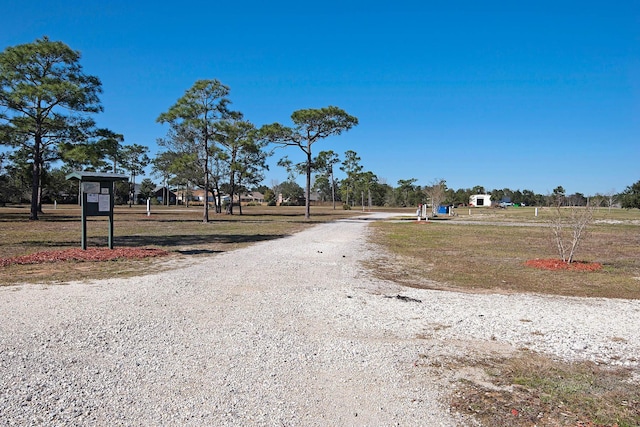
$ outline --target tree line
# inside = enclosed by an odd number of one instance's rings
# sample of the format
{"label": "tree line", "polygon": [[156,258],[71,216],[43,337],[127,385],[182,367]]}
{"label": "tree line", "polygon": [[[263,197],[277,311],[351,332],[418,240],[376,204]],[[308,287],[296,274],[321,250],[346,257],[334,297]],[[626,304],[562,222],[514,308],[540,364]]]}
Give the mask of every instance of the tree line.
{"label": "tree line", "polygon": [[[418,186],[416,178],[402,179],[393,187],[365,169],[356,151],[348,150],[342,156],[332,151],[316,151],[315,144],[322,139],[339,135],[358,125],[358,119],[336,106],[293,111],[290,126],[274,123],[257,127],[240,112],[231,109],[230,88],[215,79],[197,81],[171,106],[157,117],[157,122],[168,126],[167,135],[156,142],[164,150],[151,159],[148,147],[138,144],[125,144],[125,137],[116,131],[96,126],[94,116],[103,110],[100,100],[102,89],[100,78],[85,73],[80,63],[80,53],[63,43],[43,37],[34,42],[6,48],[0,55],[0,144],[9,150],[0,154],[0,204],[30,202],[30,218],[37,221],[43,202],[72,202],[77,199],[77,184],[66,180],[66,174],[75,170],[97,171],[129,174],[130,184],[117,184],[114,188],[117,203],[135,203],[136,181],[150,165],[153,175],[162,180],[164,187],[183,188],[188,193],[194,189],[204,190],[206,201],[213,197],[217,214],[222,210],[222,194],[235,196],[251,190],[261,191],[269,203],[275,203],[281,195],[283,203],[305,203],[305,217],[309,218],[312,198],[350,208],[354,206],[415,206],[421,203],[467,205],[470,195],[488,193],[482,186],[456,190],[448,188],[444,179],[439,179],[426,186]],[[295,164],[285,155],[277,163],[288,171],[289,180],[268,187],[262,184],[269,156],[273,156],[275,147],[296,147],[303,152],[303,161]],[[538,206],[552,203],[549,195],[541,195],[529,190],[512,190],[506,188],[490,190],[493,199]],[[597,195],[589,198],[602,204],[621,203],[623,207],[640,207],[640,181],[619,194]],[[564,198],[573,205],[584,205],[589,197],[577,193]],[[145,179],[141,189],[144,196],[152,193],[153,181]],[[209,203],[203,203],[203,222],[209,220]],[[294,181],[299,174],[305,176],[305,187],[301,187]],[[343,179],[336,179],[337,169],[343,173]],[[234,213],[232,202],[228,213]]]}
{"label": "tree line", "polygon": [[[152,163],[154,173],[162,176],[167,184],[191,186],[204,190],[203,222],[209,219],[209,194],[218,198],[217,211],[221,208],[220,198],[223,190],[229,193],[232,201],[235,194],[260,183],[267,168],[266,159],[272,153],[267,150],[267,145],[299,147],[306,154],[306,218],[310,216],[310,200],[313,146],[317,141],[347,131],[358,123],[357,119],[336,106],[295,111],[291,116],[292,127],[276,123],[257,128],[239,112],[230,109],[229,88],[217,80],[199,80],[165,112],[158,116],[157,122],[170,126],[166,136],[157,141],[165,150],[152,160],[147,156],[148,148],[138,144],[124,145],[124,136],[108,129],[98,129],[92,115],[102,111],[99,96],[102,91],[100,78],[85,74],[80,63],[80,54],[61,42],[54,42],[45,37],[30,43],[6,48],[0,55],[0,133],[0,144],[14,149],[0,157],[0,169],[3,183],[0,202],[30,200],[30,219],[37,220],[44,200],[64,195],[69,198],[74,192],[63,181],[64,173],[73,170],[108,171],[115,172],[128,171],[132,180],[128,199],[135,202],[135,179]],[[60,160],[64,165],[52,170],[51,165]],[[30,196],[24,190],[30,187]]]}

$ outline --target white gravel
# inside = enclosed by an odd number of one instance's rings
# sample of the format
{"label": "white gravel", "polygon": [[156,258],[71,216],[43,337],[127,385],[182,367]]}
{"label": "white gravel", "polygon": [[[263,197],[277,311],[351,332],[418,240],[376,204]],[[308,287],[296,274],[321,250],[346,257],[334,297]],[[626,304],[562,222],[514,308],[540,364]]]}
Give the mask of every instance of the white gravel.
{"label": "white gravel", "polygon": [[441,426],[473,425],[473,421],[449,412],[443,400],[451,389],[450,376],[431,368],[439,359],[510,351],[522,347],[563,357],[638,367],[640,351],[640,301],[568,298],[527,295],[466,294],[405,288],[373,278],[358,262],[374,255],[376,248],[366,243],[367,220],[345,220],[316,227],[285,239],[259,243],[252,247],[207,258],[192,259],[183,268],[144,277],[62,285],[26,285],[0,288],[0,425],[262,425],[267,426],[418,425]]}

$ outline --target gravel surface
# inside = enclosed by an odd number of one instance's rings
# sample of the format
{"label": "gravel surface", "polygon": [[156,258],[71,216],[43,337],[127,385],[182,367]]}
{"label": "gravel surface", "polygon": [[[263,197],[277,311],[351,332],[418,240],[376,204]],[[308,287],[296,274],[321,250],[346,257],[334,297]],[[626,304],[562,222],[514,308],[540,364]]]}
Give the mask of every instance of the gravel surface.
{"label": "gravel surface", "polygon": [[320,225],[289,238],[257,244],[251,247],[207,258],[194,258],[182,268],[143,277],[61,285],[26,285],[0,288],[0,425],[263,425],[267,426],[418,425],[441,426],[475,425],[472,420],[450,412],[445,401],[457,373],[435,369],[439,360],[490,354],[506,354],[522,347],[570,359],[638,367],[640,351],[640,301],[571,298],[524,295],[467,294],[404,288],[372,277],[359,262],[375,255],[376,248],[366,243],[367,221],[355,219]]}

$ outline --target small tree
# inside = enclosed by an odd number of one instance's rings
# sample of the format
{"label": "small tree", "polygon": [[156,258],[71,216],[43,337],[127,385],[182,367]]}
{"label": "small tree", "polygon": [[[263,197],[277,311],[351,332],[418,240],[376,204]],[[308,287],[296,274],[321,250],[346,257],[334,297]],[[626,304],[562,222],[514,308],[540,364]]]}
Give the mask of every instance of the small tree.
{"label": "small tree", "polygon": [[[192,194],[192,186],[202,179],[197,154],[193,152],[187,152],[168,151],[158,154],[154,161],[154,169],[155,173],[165,178],[165,183],[177,186],[182,189],[182,200],[187,208],[189,205],[189,199]],[[165,140],[158,140],[159,145],[163,146]]]}
{"label": "small tree", "polygon": [[294,181],[286,181],[274,187],[274,193],[282,195],[282,199],[284,204],[293,205],[298,205],[297,201],[304,196],[304,189]]}
{"label": "small tree", "polygon": [[30,166],[23,162],[16,162],[16,159],[4,153],[0,157],[1,163],[3,158],[11,161],[9,162],[5,160],[5,164],[0,164],[0,207],[9,202],[14,203],[20,203],[28,198],[30,179]]}
{"label": "small tree", "polygon": [[[358,186],[359,184],[363,210],[364,212],[365,206],[371,208],[373,203],[372,194],[372,190],[377,186],[378,182],[378,178],[374,173],[370,171],[359,173]],[[366,205],[365,202],[365,197],[366,199]]]}
{"label": "small tree", "polygon": [[[261,141],[252,140],[245,145],[239,154],[234,165],[234,169],[237,175],[237,184],[239,189],[247,190],[249,186],[254,186],[260,183],[264,178],[264,171],[269,169],[266,161],[269,153],[263,150],[264,146]],[[242,215],[242,207],[239,202],[239,211]]]}
{"label": "small tree", "polygon": [[155,186],[154,182],[150,179],[149,178],[145,178],[141,183],[139,197],[144,200],[151,198],[149,199],[154,199],[155,193]]}
{"label": "small tree", "polygon": [[339,163],[339,158],[337,154],[331,150],[327,151],[320,151],[314,161],[314,163],[316,168],[322,175],[316,178],[316,183],[313,187],[321,188],[327,184],[330,187],[332,198],[333,209],[336,210],[335,186],[335,182],[333,169],[335,164]]}
{"label": "small tree", "polygon": [[328,178],[326,174],[316,174],[313,179],[312,190],[318,194],[319,200],[323,203],[327,201],[331,194],[331,185]]}
{"label": "small tree", "polygon": [[[225,163],[228,179],[227,183],[229,196],[232,202],[229,206],[228,213],[233,214],[233,201],[237,193],[240,202],[243,186],[257,185],[263,178],[262,170],[267,169],[266,161],[267,153],[263,150],[265,143],[257,139],[257,131],[254,125],[248,121],[244,120],[240,112],[231,113],[231,118],[216,123],[216,140],[219,144],[220,152],[219,159]],[[241,202],[238,210],[242,213]]]}
{"label": "small tree", "polygon": [[416,178],[412,178],[408,179],[402,179],[397,181],[399,194],[399,199],[403,207],[404,206],[410,206],[414,203],[409,202],[411,197],[415,191],[416,187],[414,184],[418,181]]}
{"label": "small tree", "polygon": [[136,144],[123,146],[121,161],[122,167],[126,170],[130,172],[131,180],[129,207],[131,207],[131,203],[136,203],[136,176],[140,175],[144,172],[144,168],[151,162],[147,154],[149,150],[148,147]]}
{"label": "small tree", "polygon": [[555,206],[557,207],[562,206],[566,204],[566,193],[565,189],[561,186],[559,186],[554,189],[552,194],[548,197],[549,202],[551,206]]}
{"label": "small tree", "polygon": [[610,191],[605,194],[606,198],[606,202],[609,212],[611,212],[611,209],[613,205],[616,201],[616,193],[615,189],[611,189]]}
{"label": "small tree", "polygon": [[275,192],[272,189],[268,188],[263,191],[262,191],[265,202],[269,205],[275,205],[276,201],[276,196]]}
{"label": "small tree", "polygon": [[178,155],[172,152],[159,153],[151,162],[152,166],[152,173],[157,176],[161,177],[163,181],[163,204],[169,206],[169,183],[173,175],[172,166]]}
{"label": "small tree", "polygon": [[430,199],[431,203],[432,213],[433,216],[437,216],[438,208],[444,201],[446,196],[447,188],[445,179],[437,179],[432,181],[430,185],[426,186],[424,190],[427,195]]}
{"label": "small tree", "polygon": [[342,182],[341,188],[344,195],[343,199],[346,206],[350,205],[349,195],[353,190],[358,176],[363,169],[363,166],[359,164],[361,159],[354,150],[346,150],[344,158],[339,169],[348,175]]}
{"label": "small tree", "polygon": [[585,236],[588,225],[592,223],[595,208],[591,205],[580,207],[575,206],[563,208],[563,197],[557,197],[553,215],[550,222],[554,243],[563,262],[569,264],[573,262],[577,250]]}
{"label": "small tree", "polygon": [[78,185],[77,181],[66,180],[66,176],[69,171],[57,168],[46,172],[43,178],[43,188],[42,197],[43,203],[64,202],[69,202],[76,201],[78,194]]}
{"label": "small tree", "polygon": [[[470,191],[470,194],[486,194],[486,190],[484,186],[479,185],[475,185]],[[469,199],[467,198],[466,200],[468,201]]]}

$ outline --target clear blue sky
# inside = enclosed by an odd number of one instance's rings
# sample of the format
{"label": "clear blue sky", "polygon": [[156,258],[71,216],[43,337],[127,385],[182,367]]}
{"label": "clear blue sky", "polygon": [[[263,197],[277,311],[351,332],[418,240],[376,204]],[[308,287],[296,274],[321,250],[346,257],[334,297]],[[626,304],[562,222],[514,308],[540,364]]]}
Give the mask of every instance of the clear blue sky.
{"label": "clear blue sky", "polygon": [[[165,135],[166,129],[154,120],[199,79],[216,78],[231,88],[231,104],[257,126],[277,121],[289,125],[293,110],[336,105],[359,118],[360,125],[345,134],[316,143],[315,152],[331,149],[341,154],[352,149],[360,155],[364,169],[374,172],[383,182],[396,186],[399,179],[416,178],[421,186],[441,177],[453,188],[470,187],[529,189],[545,195],[561,184],[569,193],[580,192],[588,195],[618,191],[640,180],[640,2],[636,0],[596,1],[333,1],[312,2],[290,1],[89,1],[85,0],[47,1],[2,0],[0,20],[0,48],[30,42],[45,35],[80,51],[85,71],[102,79],[104,113],[96,116],[97,124],[125,135],[125,143],[149,145],[152,154],[157,153],[156,139]],[[298,162],[302,153],[290,148],[277,151],[264,184],[286,180],[286,173],[274,164],[283,154]]]}

